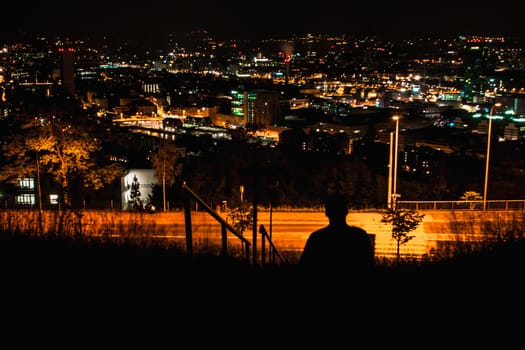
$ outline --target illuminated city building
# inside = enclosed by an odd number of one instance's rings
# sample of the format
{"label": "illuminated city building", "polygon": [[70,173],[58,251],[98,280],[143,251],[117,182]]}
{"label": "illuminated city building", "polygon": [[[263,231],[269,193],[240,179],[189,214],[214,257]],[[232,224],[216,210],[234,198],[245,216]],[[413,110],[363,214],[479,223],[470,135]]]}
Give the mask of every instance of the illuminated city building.
{"label": "illuminated city building", "polygon": [[468,103],[477,103],[484,102],[484,90],[489,86],[485,83],[488,81],[487,74],[487,63],[489,51],[488,42],[483,38],[474,37],[466,39],[463,49],[464,79],[464,100]]}
{"label": "illuminated city building", "polygon": [[237,124],[246,126],[248,128],[254,129],[265,128],[273,125],[281,121],[281,112],[278,92],[273,91],[263,90],[241,91],[234,90],[231,94],[232,95],[231,106],[231,113],[233,117],[238,119]]}

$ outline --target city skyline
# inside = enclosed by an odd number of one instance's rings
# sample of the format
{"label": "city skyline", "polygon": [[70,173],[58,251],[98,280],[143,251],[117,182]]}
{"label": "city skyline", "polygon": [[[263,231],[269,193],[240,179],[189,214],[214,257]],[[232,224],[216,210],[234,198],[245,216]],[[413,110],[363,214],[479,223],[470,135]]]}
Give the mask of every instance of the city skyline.
{"label": "city skyline", "polygon": [[2,37],[10,37],[22,34],[37,35],[82,37],[91,36],[112,36],[160,43],[171,33],[184,33],[201,28],[220,39],[256,39],[265,37],[286,36],[314,33],[382,36],[390,38],[409,38],[417,36],[454,37],[460,35],[508,36],[522,37],[517,0],[512,0],[499,5],[497,11],[492,11],[476,2],[470,1],[461,3],[441,2],[434,8],[423,7],[418,2],[408,1],[400,5],[392,3],[382,4],[367,4],[359,2],[307,4],[296,1],[279,2],[271,0],[257,4],[235,3],[223,4],[206,0],[198,2],[163,4],[155,6],[137,5],[121,1],[107,2],[91,1],[88,6],[74,8],[54,1],[34,4],[29,9],[20,3],[9,3],[4,14],[11,13],[0,21]]}

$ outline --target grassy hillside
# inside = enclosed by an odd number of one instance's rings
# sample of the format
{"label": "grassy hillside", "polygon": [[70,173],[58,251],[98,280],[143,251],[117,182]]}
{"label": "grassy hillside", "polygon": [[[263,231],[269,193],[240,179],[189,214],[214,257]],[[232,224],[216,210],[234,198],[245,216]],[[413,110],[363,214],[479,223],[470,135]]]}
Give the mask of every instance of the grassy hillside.
{"label": "grassy hillside", "polygon": [[165,248],[61,237],[40,238],[4,233],[0,235],[0,247],[2,316],[10,326],[4,326],[4,334],[13,328],[26,334],[45,333],[45,337],[37,338],[40,345],[45,338],[52,344],[86,342],[136,345],[136,338],[171,345],[190,342],[196,346],[203,343],[216,344],[242,339],[244,343],[254,341],[287,342],[291,346],[324,333],[323,343],[332,339],[334,333],[394,344],[421,344],[429,339],[447,344],[479,341],[485,329],[491,329],[487,334],[503,341],[512,339],[511,327],[517,324],[524,308],[522,280],[525,264],[525,245],[520,242],[439,262],[425,263],[379,264],[370,275],[359,279],[349,279],[345,276],[329,276],[313,277],[300,274],[294,265],[254,267],[234,259],[205,255],[190,258],[181,251]]}
{"label": "grassy hillside", "polygon": [[[54,278],[60,283],[65,280],[98,283],[114,283],[118,281],[135,280],[165,281],[188,280],[194,283],[208,279],[220,283],[232,280],[241,284],[245,282],[284,283],[291,284],[310,277],[299,275],[296,265],[254,266],[235,258],[203,254],[190,257],[179,249],[153,245],[141,246],[134,243],[122,243],[89,238],[58,237],[54,236],[40,237],[18,234],[2,233],[0,237],[0,258],[6,276],[26,279],[47,277]],[[378,263],[373,273],[368,277],[369,281],[381,284],[385,281],[393,282],[397,285],[417,285],[418,283],[447,284],[457,283],[461,285],[471,282],[482,283],[493,283],[497,280],[506,279],[519,279],[525,266],[524,241],[514,241],[486,248],[480,251],[462,254],[453,258],[432,262],[424,262]]]}

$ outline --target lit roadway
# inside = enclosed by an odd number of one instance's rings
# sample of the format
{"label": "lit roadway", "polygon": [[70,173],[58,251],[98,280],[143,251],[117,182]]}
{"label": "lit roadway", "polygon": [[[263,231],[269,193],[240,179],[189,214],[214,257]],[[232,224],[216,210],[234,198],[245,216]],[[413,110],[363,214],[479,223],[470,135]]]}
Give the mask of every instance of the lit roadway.
{"label": "lit roadway", "polygon": [[[488,221],[496,220],[502,223],[506,221],[512,222],[515,211],[496,211],[464,210],[456,211],[438,210],[436,211],[424,211],[425,216],[422,223],[412,232],[414,238],[401,247],[400,254],[414,257],[426,255],[438,248],[441,241],[454,241],[459,239],[466,242],[483,240],[487,233],[484,224]],[[175,241],[178,246],[184,248],[186,236],[183,211],[157,212],[152,214],[127,211],[85,211],[83,218],[83,233],[90,235],[110,234],[115,237],[139,235],[145,237],[166,238],[170,241]],[[259,251],[261,244],[260,224],[264,226],[278,250],[291,262],[302,250],[306,240],[311,232],[327,225],[328,221],[323,210],[315,211],[273,211],[271,226],[269,211],[258,210],[256,249]],[[376,257],[394,257],[396,253],[396,243],[392,236],[390,226],[381,222],[382,216],[381,211],[351,211],[347,218],[348,224],[361,227],[373,236]],[[198,254],[199,249],[214,248],[220,250],[222,225],[213,217],[204,211],[191,211],[193,251]],[[228,249],[241,246],[241,240],[227,230]],[[249,228],[243,232],[243,236],[251,243],[253,239],[253,229]],[[457,227],[464,227],[463,232],[457,232]],[[218,212],[225,220],[226,214]]]}
{"label": "lit roadway", "polygon": [[[417,257],[427,256],[437,250],[443,242],[481,242],[494,237],[488,224],[496,224],[504,230],[510,230],[515,223],[516,215],[523,216],[523,209],[512,210],[425,210],[423,220],[412,233],[413,239],[400,247],[400,254],[404,256]],[[105,236],[117,239],[141,240],[150,238],[165,239],[168,244],[174,243],[182,248],[186,248],[186,231],[183,211],[156,212],[152,214],[141,212],[114,210],[85,210],[82,217],[82,233],[91,236]],[[271,226],[269,212],[259,208],[257,218],[257,233],[256,249],[260,252],[262,236],[258,228],[263,225],[280,253],[291,263],[303,249],[306,240],[310,233],[329,224],[323,210],[315,211],[273,211]],[[350,211],[347,220],[348,224],[361,227],[367,231],[373,240],[376,257],[395,258],[397,251],[396,241],[392,238],[391,227],[382,222],[382,211]],[[211,215],[203,211],[191,210],[191,220],[193,251],[198,254],[199,249],[206,249],[207,253],[221,250],[221,224]],[[32,228],[37,219],[37,211],[5,210],[0,212],[0,228],[6,230],[16,228],[22,231]],[[44,232],[52,232],[56,223],[56,211],[43,211]],[[229,253],[242,246],[241,239],[227,230],[227,240]],[[249,228],[242,235],[250,244],[253,239],[253,230]],[[213,213],[219,217],[226,219],[225,213]]]}
{"label": "lit roadway", "polygon": [[[146,237],[166,238],[170,240],[175,240],[181,247],[185,247],[186,231],[185,233],[184,211],[156,212],[152,214],[123,211],[114,212],[114,216],[110,218],[104,212],[104,217],[100,217],[98,211],[86,211],[83,220],[83,228],[84,234],[98,235],[102,232],[108,232],[109,225],[113,237],[122,237],[122,232],[135,232]],[[259,228],[262,224],[282,255],[292,255],[288,260],[294,259],[295,253],[301,251],[309,234],[315,230],[327,225],[328,221],[323,211],[315,212],[310,211],[304,212],[273,212],[271,225],[268,211],[259,210],[257,224],[257,248],[260,249],[261,239]],[[192,228],[192,239],[195,253],[200,248],[207,246],[217,246],[220,250],[221,240],[221,224],[205,211],[191,211]],[[227,231],[228,244],[240,247],[241,240],[229,231]],[[251,227],[243,232],[243,236],[252,243],[253,231]],[[226,213],[219,213],[226,221]],[[117,226],[113,221],[119,222]]]}
{"label": "lit roadway", "polygon": [[[289,259],[293,258],[295,252],[301,252],[305,242],[310,233],[328,224],[327,218],[324,216],[324,212],[274,212],[272,215],[272,221],[270,226],[269,212],[265,211],[259,211],[257,223],[257,228],[263,225],[277,248],[283,255],[287,255]],[[205,212],[192,212],[192,232],[194,245],[199,246],[203,241],[210,242],[220,245],[221,239],[221,225],[213,218]],[[157,213],[148,216],[155,221],[156,225],[163,226],[166,236],[171,238],[184,240],[185,236],[184,215],[182,211],[177,213]],[[243,234],[251,243],[253,236],[253,229],[244,230]],[[233,234],[228,231],[228,240],[233,243],[239,241]],[[257,245],[259,249],[261,243],[259,230],[257,230],[258,237]],[[226,219],[226,215],[222,216]]]}

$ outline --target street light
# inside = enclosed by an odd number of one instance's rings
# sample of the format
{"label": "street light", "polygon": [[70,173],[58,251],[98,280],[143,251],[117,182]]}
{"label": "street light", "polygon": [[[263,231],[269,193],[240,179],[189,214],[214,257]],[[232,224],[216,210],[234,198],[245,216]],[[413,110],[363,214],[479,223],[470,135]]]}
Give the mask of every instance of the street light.
{"label": "street light", "polygon": [[240,196],[241,208],[242,206],[243,200],[244,190],[244,186],[242,185],[240,185]]}
{"label": "street light", "polygon": [[390,132],[389,153],[388,175],[388,185],[387,204],[387,208],[392,208],[392,179],[393,169],[392,171],[393,166],[392,162],[394,142],[394,132]]}
{"label": "street light", "polygon": [[[398,147],[399,143],[398,141],[399,135],[399,123],[400,115],[395,115],[391,118],[396,122],[395,137],[395,142],[394,139],[394,132],[390,132],[390,141],[388,175],[388,185],[387,208],[395,208],[395,198],[400,196],[396,194],[397,178]],[[391,165],[394,161],[394,167]],[[392,181],[392,177],[395,179]],[[395,148],[393,147],[395,143]]]}
{"label": "street light", "polygon": [[492,129],[492,118],[493,112],[495,107],[499,107],[503,104],[500,102],[495,102],[490,109],[489,113],[488,130],[487,142],[486,157],[485,178],[484,182],[483,205],[483,210],[486,210],[487,193],[488,183],[489,166],[490,154],[491,137]]}
{"label": "street light", "polygon": [[396,123],[395,134],[394,157],[393,181],[392,192],[392,209],[396,209],[398,195],[397,192],[397,175],[398,157],[399,135],[399,123],[400,117],[399,115],[395,115],[394,114],[393,119]]}

